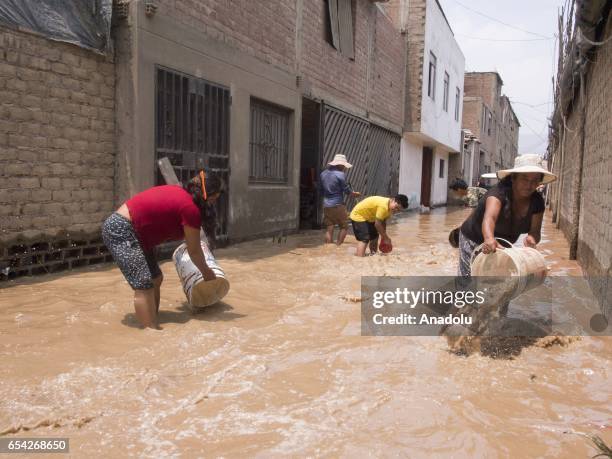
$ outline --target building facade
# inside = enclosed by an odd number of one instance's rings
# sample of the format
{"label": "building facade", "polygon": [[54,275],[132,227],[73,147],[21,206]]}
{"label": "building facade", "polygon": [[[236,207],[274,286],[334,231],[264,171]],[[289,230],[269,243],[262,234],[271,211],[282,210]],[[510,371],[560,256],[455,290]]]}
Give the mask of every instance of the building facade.
{"label": "building facade", "polygon": [[503,81],[497,72],[466,72],[465,77],[465,90],[463,120],[463,127],[475,135],[480,141],[479,173],[494,172],[501,169],[511,167],[518,152],[518,139],[520,124],[508,97],[502,94]]}
{"label": "building facade", "polygon": [[0,147],[8,153],[1,156],[0,209],[3,220],[0,253],[3,276],[45,272],[111,259],[99,238],[100,223],[129,196],[162,182],[156,160],[167,156],[180,180],[186,180],[204,166],[223,175],[229,187],[218,208],[220,239],[232,241],[296,230],[303,220],[312,227],[318,222],[316,180],[319,172],[335,153],[345,153],[355,165],[348,176],[355,188],[367,194],[391,194],[398,191],[399,148],[403,122],[406,55],[404,41],[383,4],[368,0],[282,0],[230,3],[220,0],[178,0],[174,2],[125,0],[113,2],[112,52],[94,51],[0,25],[0,89],[4,95],[0,101]]}
{"label": "building facade", "polygon": [[411,208],[436,206],[446,204],[447,200],[449,159],[459,153],[462,147],[461,128],[465,59],[455,39],[451,28],[438,1],[434,0],[417,0],[397,3],[400,27],[404,30],[407,43],[406,91],[404,132],[401,143],[400,182],[399,191],[409,196]]}

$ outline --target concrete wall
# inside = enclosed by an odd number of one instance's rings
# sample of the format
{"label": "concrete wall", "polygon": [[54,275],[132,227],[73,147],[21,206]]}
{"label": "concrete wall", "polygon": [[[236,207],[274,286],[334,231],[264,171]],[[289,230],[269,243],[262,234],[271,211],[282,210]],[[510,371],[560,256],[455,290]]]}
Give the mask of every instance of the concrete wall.
{"label": "concrete wall", "polygon": [[[448,185],[449,152],[442,148],[435,148],[433,158],[434,162],[432,176],[431,202],[432,206],[439,206],[447,203]],[[444,160],[443,169],[443,178],[440,177],[440,160]]]}
{"label": "concrete wall", "polygon": [[[426,7],[425,40],[422,68],[422,84],[421,132],[432,139],[447,151],[460,152],[462,122],[461,124],[462,108],[459,109],[459,120],[455,120],[455,96],[456,88],[460,89],[460,104],[462,104],[464,90],[463,85],[465,66],[465,59],[443,14],[436,0],[427,0]],[[436,79],[435,100],[428,96],[428,71],[431,51],[436,57],[437,64]],[[450,75],[448,111],[443,109],[444,79],[445,72]]]}
{"label": "concrete wall", "polygon": [[100,222],[113,210],[114,142],[114,63],[103,57],[73,45],[53,41],[34,35],[0,27],[0,217],[1,221],[0,243],[11,244],[17,239],[32,241],[44,240],[68,234],[73,238],[85,238],[98,234]]}
{"label": "concrete wall", "polygon": [[[145,16],[142,2],[132,3],[130,15],[115,31],[117,41],[118,125],[119,154],[117,164],[119,176],[116,188],[119,201],[154,184],[155,66],[164,66],[229,88],[232,99],[230,122],[229,238],[235,240],[297,228],[299,213],[299,175],[301,115],[301,101],[304,96],[331,104],[399,133],[403,118],[403,100],[405,44],[384,9],[367,0],[353,1],[355,59],[350,59],[330,45],[326,36],[326,3],[322,1],[276,0],[269,2],[247,2],[237,5],[220,0],[178,0],[171,3],[161,2],[155,16]],[[290,177],[287,185],[265,185],[248,183],[250,115],[249,106],[251,96],[291,110]]]}
{"label": "concrete wall", "polygon": [[[252,52],[252,48],[236,49],[236,34],[245,33],[226,29],[230,36],[225,43],[207,26],[208,22],[189,22],[182,13],[181,3],[177,2],[176,10],[161,3],[156,16],[146,17],[142,3],[131,5],[133,9],[127,24],[123,24],[125,40],[117,44],[118,51],[127,57],[118,62],[118,72],[127,72],[127,78],[118,78],[118,92],[134,98],[129,105],[125,125],[132,128],[119,142],[119,156],[126,174],[122,179],[121,189],[126,192],[120,199],[154,185],[155,157],[155,67],[162,66],[219,84],[229,88],[232,99],[230,118],[230,167],[228,233],[229,238],[235,240],[255,234],[266,234],[297,227],[299,202],[299,169],[294,165],[299,164],[301,94],[296,90],[295,75],[286,70],[289,57],[283,60],[281,50],[294,55],[294,48],[282,48],[268,54],[276,66],[244,52]],[[250,100],[252,96],[291,110],[289,153],[289,179],[287,185],[265,185],[249,183],[249,166]],[[263,24],[259,23],[258,33],[261,38]],[[220,13],[216,19],[223,21]]]}
{"label": "concrete wall", "polygon": [[423,157],[422,151],[423,147],[422,144],[416,142],[404,135],[401,141],[400,164],[400,171],[399,192],[408,196],[410,203],[410,209],[418,208],[420,204],[421,190],[422,159]]}

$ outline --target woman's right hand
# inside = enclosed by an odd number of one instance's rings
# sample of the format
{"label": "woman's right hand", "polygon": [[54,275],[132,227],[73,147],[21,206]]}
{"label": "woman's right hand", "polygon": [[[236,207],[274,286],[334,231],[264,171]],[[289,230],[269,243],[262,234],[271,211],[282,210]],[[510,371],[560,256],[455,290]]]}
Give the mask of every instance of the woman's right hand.
{"label": "woman's right hand", "polygon": [[503,246],[494,238],[490,238],[492,239],[487,239],[484,241],[483,248],[483,253],[487,254],[495,252],[497,248],[503,248]]}
{"label": "woman's right hand", "polygon": [[213,270],[208,267],[206,267],[202,272],[203,277],[204,281],[208,281],[216,279],[216,276]]}

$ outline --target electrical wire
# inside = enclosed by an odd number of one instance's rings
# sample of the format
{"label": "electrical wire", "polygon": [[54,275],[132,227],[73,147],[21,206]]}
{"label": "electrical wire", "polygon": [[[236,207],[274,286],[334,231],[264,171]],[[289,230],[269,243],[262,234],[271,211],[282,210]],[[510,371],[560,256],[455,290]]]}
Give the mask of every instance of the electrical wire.
{"label": "electrical wire", "polygon": [[493,17],[487,15],[468,6],[462,3],[457,0],[454,0],[454,2],[466,9],[474,13],[484,17],[492,21],[497,22],[505,26],[536,36],[547,39],[552,39],[553,37],[544,36],[544,35],[526,30],[512,25],[504,22]]}
{"label": "electrical wire", "polygon": [[455,34],[456,36],[468,39],[484,41],[491,42],[523,42],[544,41],[553,40],[554,37],[545,38],[523,39],[496,39],[480,37],[474,37],[461,34]]}

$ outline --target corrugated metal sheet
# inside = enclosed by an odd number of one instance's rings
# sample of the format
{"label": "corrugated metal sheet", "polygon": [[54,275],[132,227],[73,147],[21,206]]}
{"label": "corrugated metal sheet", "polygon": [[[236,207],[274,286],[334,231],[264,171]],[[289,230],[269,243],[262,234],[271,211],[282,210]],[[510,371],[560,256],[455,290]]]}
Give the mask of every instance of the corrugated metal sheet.
{"label": "corrugated metal sheet", "polygon": [[[355,191],[360,191],[364,196],[377,195],[389,196],[397,194],[399,185],[400,143],[400,136],[388,130],[330,106],[324,104],[323,147],[321,169],[322,171],[332,159],[335,154],[345,154],[353,167],[347,172],[347,180]],[[346,207],[351,210],[355,203],[354,198],[348,198]]]}

